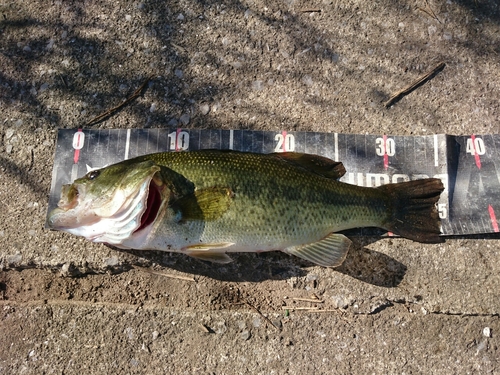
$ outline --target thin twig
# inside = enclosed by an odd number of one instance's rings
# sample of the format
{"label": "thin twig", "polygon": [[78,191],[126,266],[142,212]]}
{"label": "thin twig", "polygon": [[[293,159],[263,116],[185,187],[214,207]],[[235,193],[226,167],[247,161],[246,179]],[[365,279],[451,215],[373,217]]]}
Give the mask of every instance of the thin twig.
{"label": "thin twig", "polygon": [[435,20],[436,20],[440,23],[441,23],[440,19],[437,17],[436,13],[435,13],[427,0],[425,0],[427,7],[430,11]]}
{"label": "thin twig", "polygon": [[319,310],[318,307],[314,307],[296,306],[282,306],[282,310],[303,310],[310,311]]}
{"label": "thin twig", "polygon": [[298,301],[308,302],[315,303],[322,303],[325,301],[317,299],[299,298],[292,298],[293,300]]}
{"label": "thin twig", "polygon": [[445,67],[445,62],[441,62],[434,67],[434,68],[417,79],[408,86],[391,96],[388,101],[385,102],[384,105],[387,108],[399,100],[404,96],[408,94],[431,78]]}
{"label": "thin twig", "polygon": [[133,268],[142,271],[152,274],[160,276],[187,281],[196,282],[195,278],[183,276],[154,271],[147,268],[136,266],[134,264]]}
{"label": "thin twig", "polygon": [[58,76],[66,88],[68,88],[68,85],[64,77],[60,74],[58,74]]}
{"label": "thin twig", "polygon": [[307,8],[305,9],[300,10],[300,12],[305,13],[319,13],[323,10],[316,8],[310,8],[312,9]]}
{"label": "thin twig", "polygon": [[139,88],[129,97],[120,104],[114,107],[95,117],[84,125],[87,126],[94,125],[97,123],[109,117],[122,108],[134,100],[139,96],[140,96],[147,83],[151,80],[152,76],[149,76]]}
{"label": "thin twig", "polygon": [[279,329],[269,318],[262,314],[263,313],[251,304],[248,301],[244,300],[244,303],[254,310],[255,311],[262,317],[277,330],[279,330]]}
{"label": "thin twig", "polygon": [[426,6],[429,10],[425,9],[427,8],[417,7],[418,11],[419,10],[425,13],[430,17],[442,24],[442,23],[435,13],[432,9],[430,5],[427,1],[425,1],[426,5]]}
{"label": "thin twig", "polygon": [[211,330],[205,325],[200,323],[199,325],[200,327],[203,331],[203,332],[207,333],[211,333]]}

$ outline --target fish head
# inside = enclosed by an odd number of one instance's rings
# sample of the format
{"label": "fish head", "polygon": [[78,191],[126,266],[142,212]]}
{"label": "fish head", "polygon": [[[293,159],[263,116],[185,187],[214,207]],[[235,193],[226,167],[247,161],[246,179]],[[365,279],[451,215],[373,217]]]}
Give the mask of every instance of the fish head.
{"label": "fish head", "polygon": [[89,172],[83,177],[75,180],[72,184],[64,185],[61,192],[61,197],[57,207],[48,214],[48,226],[53,229],[60,230],[84,237],[95,242],[104,242],[114,245],[118,245],[139,229],[152,223],[164,202],[170,198],[170,190],[161,173],[162,168],[151,160],[134,162],[127,161]]}

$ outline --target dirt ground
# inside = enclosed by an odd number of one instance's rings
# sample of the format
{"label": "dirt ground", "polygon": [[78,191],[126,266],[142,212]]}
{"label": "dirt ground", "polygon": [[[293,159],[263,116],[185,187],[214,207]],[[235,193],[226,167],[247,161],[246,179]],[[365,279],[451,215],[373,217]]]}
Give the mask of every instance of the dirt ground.
{"label": "dirt ground", "polygon": [[[91,128],[173,127],[338,132],[342,133],[416,135],[441,133],[462,135],[500,133],[500,8],[497,0],[399,1],[320,0],[312,2],[293,0],[273,1],[58,1],[13,1],[0,3],[0,374],[112,374],[135,373],[204,374],[500,374],[500,237],[448,238],[444,244],[424,245],[401,239],[356,238],[345,263],[338,269],[321,268],[280,253],[238,255],[230,265],[213,265],[179,255],[159,252],[118,251],[44,228],[57,128],[77,128],[127,98],[148,76],[153,77],[143,95],[112,117]],[[441,61],[447,64],[442,72],[388,109],[382,102]]]}

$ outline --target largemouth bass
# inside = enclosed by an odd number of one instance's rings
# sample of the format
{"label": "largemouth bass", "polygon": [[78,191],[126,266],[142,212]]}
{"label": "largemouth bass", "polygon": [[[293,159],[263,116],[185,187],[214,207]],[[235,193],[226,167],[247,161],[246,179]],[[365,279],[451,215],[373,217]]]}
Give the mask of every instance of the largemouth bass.
{"label": "largemouth bass", "polygon": [[378,227],[418,242],[440,242],[440,223],[436,205],[443,188],[442,181],[432,178],[386,185],[375,188],[361,187],[336,181],[346,172],[343,165],[321,156],[297,153],[256,154],[231,151],[205,150],[199,151],[157,153],[134,158],[94,171],[68,185],[63,186],[59,206],[48,214],[49,227],[81,236],[95,242],[102,242],[125,249],[163,250],[183,253],[196,258],[223,263],[231,261],[227,253],[281,250],[322,266],[339,266],[345,258],[351,241],[338,231],[362,227]]}

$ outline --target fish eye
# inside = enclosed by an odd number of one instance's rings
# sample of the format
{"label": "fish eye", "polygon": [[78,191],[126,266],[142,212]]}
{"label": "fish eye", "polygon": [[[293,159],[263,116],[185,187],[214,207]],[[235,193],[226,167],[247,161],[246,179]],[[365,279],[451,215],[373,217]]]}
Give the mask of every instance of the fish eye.
{"label": "fish eye", "polygon": [[93,180],[99,176],[100,175],[100,171],[98,170],[94,170],[96,171],[92,171],[87,174],[87,179],[89,180]]}

